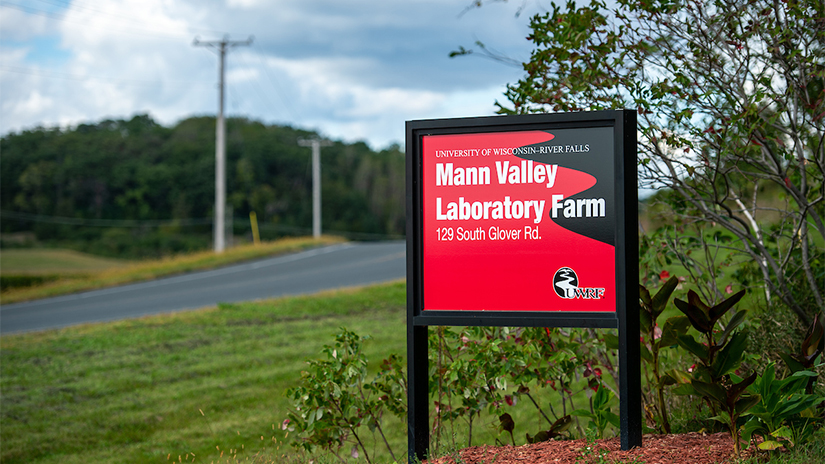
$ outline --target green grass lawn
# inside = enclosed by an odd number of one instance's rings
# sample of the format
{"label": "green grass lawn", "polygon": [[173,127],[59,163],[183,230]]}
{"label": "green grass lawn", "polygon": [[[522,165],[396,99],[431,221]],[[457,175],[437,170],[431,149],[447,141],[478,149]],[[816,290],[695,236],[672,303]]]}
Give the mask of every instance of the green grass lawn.
{"label": "green grass lawn", "polygon": [[[406,299],[403,281],[375,286],[258,302],[220,305],[216,308],[109,323],[94,324],[42,332],[3,336],[0,340],[0,461],[4,463],[166,463],[307,462],[311,459],[318,464],[340,462],[330,456],[297,454],[280,428],[291,404],[284,394],[287,389],[297,386],[306,360],[322,358],[321,347],[332,344],[341,326],[372,338],[363,344],[373,370],[393,352],[405,358],[406,342],[405,317]],[[515,420],[516,444],[523,445],[525,431],[532,434],[546,427],[529,401],[524,398],[509,411]],[[509,436],[499,431],[497,418],[486,412],[474,422],[473,445],[509,443]],[[406,461],[406,425],[387,414],[383,425],[396,456]],[[460,419],[456,429],[445,425],[438,456],[466,446],[467,432]],[[375,463],[392,463],[377,438],[362,430]],[[532,394],[548,413],[547,403],[553,400],[559,413],[558,397],[550,389],[533,388]],[[802,463],[810,453],[820,460],[823,450],[819,445],[796,460],[774,462]],[[587,399],[580,395],[576,407],[586,407]]]}
{"label": "green grass lawn", "polygon": [[[406,290],[403,281],[356,289],[348,289],[309,296],[227,305],[209,309],[34,333],[4,336],[0,341],[0,422],[0,463],[164,463],[181,458],[182,462],[233,462],[259,458],[261,462],[339,462],[330,456],[302,456],[292,448],[280,427],[291,403],[284,395],[287,389],[297,386],[306,360],[323,358],[321,347],[332,344],[341,326],[371,338],[364,343],[364,351],[374,372],[382,359],[394,353],[406,358]],[[510,411],[516,421],[516,442],[523,445],[525,431],[534,434],[546,426],[526,399]],[[508,444],[510,439],[498,429],[498,418],[486,412],[473,423],[473,445],[495,444],[497,437]],[[406,425],[387,413],[382,424],[396,457],[406,462]],[[439,455],[467,446],[467,425],[462,419],[443,428]],[[392,463],[379,438],[362,429],[374,463]],[[533,390],[534,397],[542,404],[555,397],[550,389]],[[586,398],[579,397],[579,408],[586,404]]]}
{"label": "green grass lawn", "polygon": [[[4,336],[0,342],[0,385],[2,389],[0,440],[2,447],[0,459],[3,463],[164,463],[185,456],[188,462],[213,462],[234,453],[249,458],[260,452],[273,458],[292,451],[283,444],[284,434],[277,426],[287,417],[288,399],[283,396],[286,389],[296,385],[306,359],[320,357],[322,345],[331,344],[342,325],[372,339],[364,344],[366,354],[375,365],[389,353],[405,354],[405,285],[399,282],[356,290],[343,290],[310,297],[297,297],[264,302],[224,305],[213,309],[35,333]],[[403,424],[390,425],[395,453],[404,456],[407,444]]]}
{"label": "green grass lawn", "polygon": [[5,274],[77,274],[99,272],[128,265],[128,261],[99,257],[71,250],[57,249],[9,249],[0,251],[0,273]]}

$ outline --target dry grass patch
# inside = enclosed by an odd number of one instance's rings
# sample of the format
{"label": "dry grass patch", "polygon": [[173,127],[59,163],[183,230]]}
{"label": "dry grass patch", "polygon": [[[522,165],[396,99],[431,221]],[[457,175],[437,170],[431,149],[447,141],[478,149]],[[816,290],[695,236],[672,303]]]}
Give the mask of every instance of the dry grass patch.
{"label": "dry grass patch", "polygon": [[143,261],[121,267],[110,268],[80,276],[66,276],[54,281],[23,288],[14,288],[0,293],[0,300],[5,304],[54,296],[142,281],[188,272],[211,269],[248,260],[299,251],[315,247],[344,242],[343,238],[324,236],[317,240],[310,237],[291,238],[270,242],[265,242],[258,245],[251,244],[235,247],[219,255],[211,251],[206,251],[182,255],[156,260]]}

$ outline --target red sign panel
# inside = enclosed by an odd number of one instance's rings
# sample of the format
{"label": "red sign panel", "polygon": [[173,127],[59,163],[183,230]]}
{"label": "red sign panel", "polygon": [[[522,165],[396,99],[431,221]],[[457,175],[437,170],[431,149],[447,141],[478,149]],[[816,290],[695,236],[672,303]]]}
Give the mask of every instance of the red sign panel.
{"label": "red sign panel", "polygon": [[611,126],[540,131],[534,130],[421,136],[421,149],[423,230],[422,243],[423,311],[493,311],[616,312],[616,207],[614,199],[614,130]]}

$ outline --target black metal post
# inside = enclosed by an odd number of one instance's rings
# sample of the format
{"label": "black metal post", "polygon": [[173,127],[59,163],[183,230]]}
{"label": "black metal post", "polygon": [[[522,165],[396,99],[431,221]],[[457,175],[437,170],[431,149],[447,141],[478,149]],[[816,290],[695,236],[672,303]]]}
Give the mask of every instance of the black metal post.
{"label": "black metal post", "polygon": [[622,203],[624,210],[624,215],[617,215],[617,264],[617,296],[619,328],[619,376],[621,443],[621,450],[628,450],[642,445],[642,423],[641,378],[639,334],[638,241],[637,223],[638,216],[636,126],[636,112],[625,110],[615,125],[617,142],[623,139],[624,143],[617,143],[616,149],[619,154],[616,158],[616,201]]}
{"label": "black metal post", "polygon": [[429,446],[429,426],[428,415],[429,411],[428,372],[428,326],[415,326],[410,322],[407,327],[408,345],[408,463],[420,462],[427,458]]}

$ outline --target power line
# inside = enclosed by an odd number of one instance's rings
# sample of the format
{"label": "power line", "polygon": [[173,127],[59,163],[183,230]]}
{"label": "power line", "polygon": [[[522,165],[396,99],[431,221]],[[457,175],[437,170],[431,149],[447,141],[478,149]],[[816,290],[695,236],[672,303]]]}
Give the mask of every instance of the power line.
{"label": "power line", "polygon": [[[274,106],[269,98],[263,90],[263,86],[256,80],[251,80],[250,87],[252,87],[254,91],[265,104],[272,108]],[[237,55],[242,62],[242,64],[252,69],[254,68],[247,63],[242,54]]]}
{"label": "power line", "polygon": [[282,92],[281,86],[276,81],[269,72],[268,67],[263,59],[264,54],[262,49],[256,44],[255,47],[259,52],[257,56],[261,64],[265,74],[274,88],[283,105],[291,115],[293,120],[297,122],[299,119],[294,111],[290,101]]}
{"label": "power line", "polygon": [[4,210],[0,210],[0,215],[4,218],[22,220],[32,222],[99,227],[144,227],[181,226],[191,226],[212,224],[213,218],[195,218],[152,220],[122,220],[100,219],[88,219],[34,214]]}
{"label": "power line", "polygon": [[[4,210],[0,210],[0,217],[7,219],[21,220],[31,222],[92,227],[131,228],[137,228],[173,226],[190,226],[207,225],[212,223],[213,218],[195,218],[152,220],[124,220],[88,219],[53,216],[26,213]],[[334,230],[327,230],[326,234],[347,237],[353,239],[373,240],[390,239],[403,239],[404,235],[374,233]],[[262,222],[258,226],[262,230],[285,232],[296,234],[307,234],[311,232],[309,228]],[[235,224],[248,224],[248,218],[228,218]]]}
{"label": "power line", "polygon": [[10,72],[52,78],[71,80],[84,81],[93,80],[114,82],[128,85],[143,86],[150,86],[155,87],[170,83],[178,85],[212,85],[212,82],[202,81],[170,80],[154,81],[99,76],[81,75],[29,68],[4,65],[0,64],[0,68]]}

